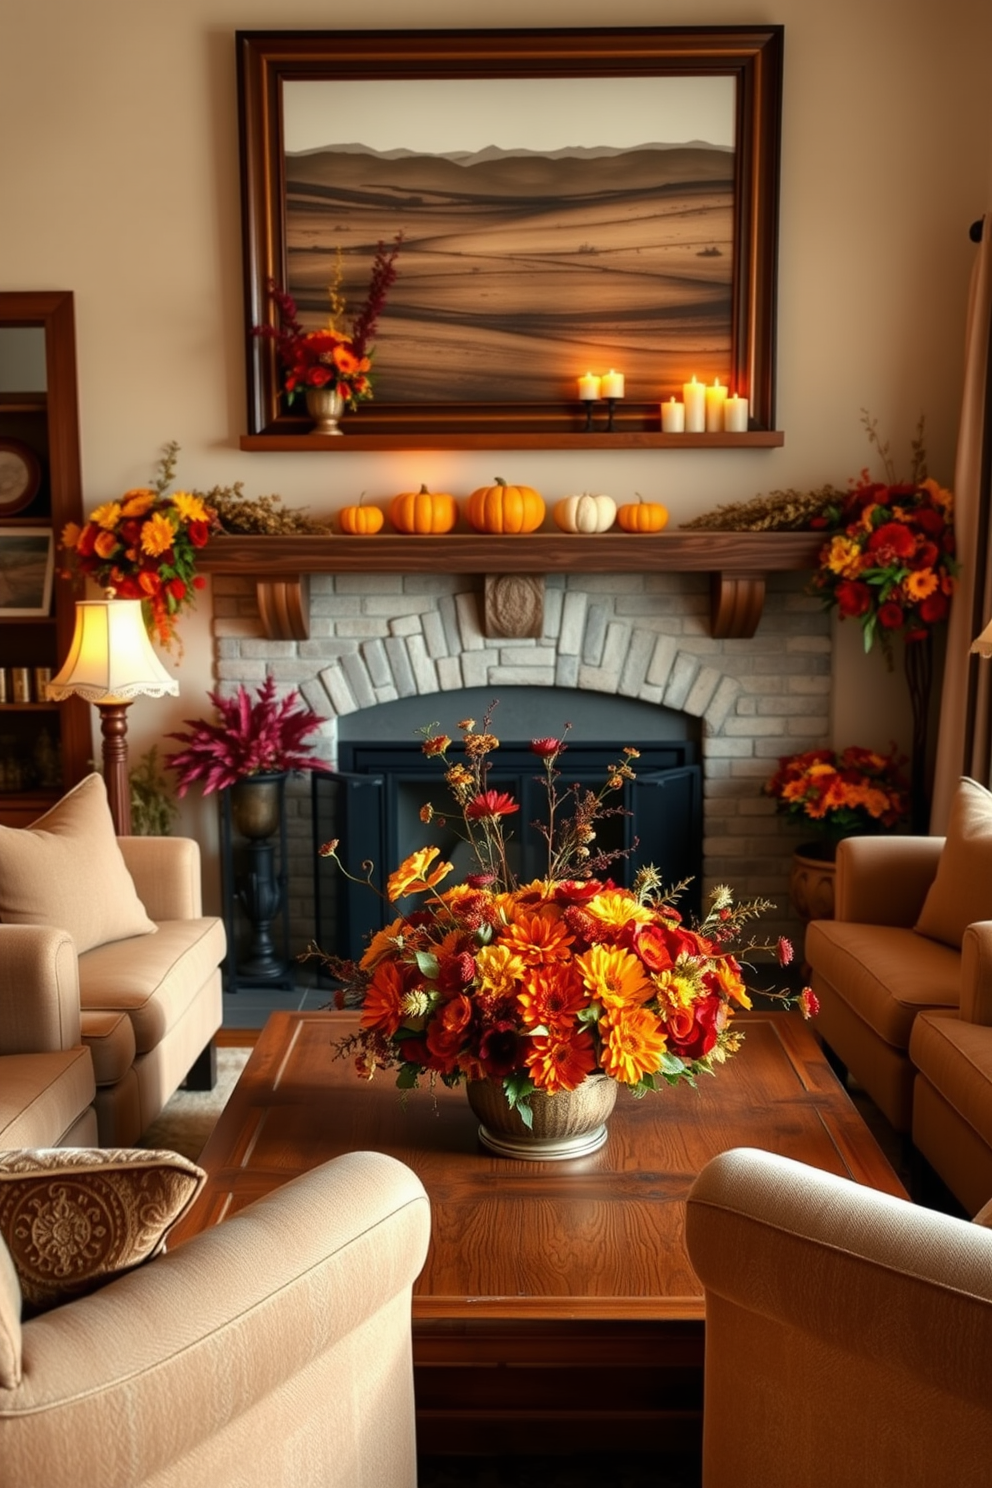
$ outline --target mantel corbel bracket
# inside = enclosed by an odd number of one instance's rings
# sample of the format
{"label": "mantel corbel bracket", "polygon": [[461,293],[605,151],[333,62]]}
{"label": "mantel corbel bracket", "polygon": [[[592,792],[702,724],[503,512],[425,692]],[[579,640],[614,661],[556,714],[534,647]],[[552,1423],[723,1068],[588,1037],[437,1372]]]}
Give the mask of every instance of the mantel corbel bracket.
{"label": "mantel corbel bracket", "polygon": [[280,579],[256,579],[256,592],[258,608],[266,638],[274,640],[306,640],[310,637],[309,576],[304,573]]}
{"label": "mantel corbel bracket", "polygon": [[512,573],[500,575],[486,574],[484,582],[483,630],[487,639],[541,638],[544,630],[545,580],[544,574]]}
{"label": "mantel corbel bracket", "polygon": [[766,581],[764,573],[740,573],[712,572],[710,576],[711,596],[711,636],[716,639],[753,638],[761,618],[765,601]]}

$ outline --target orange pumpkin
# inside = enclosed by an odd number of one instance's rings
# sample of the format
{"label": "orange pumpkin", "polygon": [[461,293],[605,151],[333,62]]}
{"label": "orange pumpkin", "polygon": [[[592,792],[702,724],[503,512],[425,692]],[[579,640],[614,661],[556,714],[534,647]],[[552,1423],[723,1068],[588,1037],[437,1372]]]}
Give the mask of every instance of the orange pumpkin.
{"label": "orange pumpkin", "polygon": [[453,495],[445,493],[430,493],[426,485],[422,485],[419,492],[403,492],[394,497],[389,508],[390,521],[400,532],[412,534],[439,534],[451,531],[457,521],[457,507]]}
{"label": "orange pumpkin", "polygon": [[659,503],[645,501],[639,495],[637,502],[620,506],[617,513],[617,523],[624,530],[631,533],[658,533],[667,525],[669,514],[667,508]]}
{"label": "orange pumpkin", "polygon": [[494,485],[477,489],[469,498],[467,512],[469,521],[475,529],[482,532],[511,534],[532,533],[542,524],[546,510],[544,500],[536,490],[524,485],[509,485],[498,476]]}
{"label": "orange pumpkin", "polygon": [[364,506],[364,491],[357,504],[343,508],[339,514],[340,527],[343,533],[351,535],[372,535],[380,531],[384,522],[384,514],[378,506]]}

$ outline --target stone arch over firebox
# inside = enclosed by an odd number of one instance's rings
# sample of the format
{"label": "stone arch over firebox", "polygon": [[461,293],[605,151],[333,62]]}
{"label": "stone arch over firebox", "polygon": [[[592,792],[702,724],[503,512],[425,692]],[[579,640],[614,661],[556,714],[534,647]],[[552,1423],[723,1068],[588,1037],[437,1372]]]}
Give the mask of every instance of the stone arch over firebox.
{"label": "stone arch over firebox", "polygon": [[[263,632],[250,579],[218,575],[214,581],[216,668],[222,691],[274,677],[281,688],[296,687],[326,720],[318,750],[327,765],[336,765],[339,718],[400,697],[427,698],[468,688],[556,687],[627,698],[680,711],[699,721],[704,803],[704,880],[730,883],[740,896],[773,898],[781,907],[781,933],[795,933],[796,925],[788,904],[788,871],[793,839],[760,789],[779,755],[822,743],[828,738],[831,677],[831,623],[818,602],[805,594],[802,574],[770,575],[762,621],[751,639],[715,639],[709,631],[709,588],[705,574],[657,573],[607,575],[557,574],[547,576],[543,635],[531,640],[485,635],[482,580],[459,574],[314,575],[311,584],[311,636],[306,641],[266,640]],[[300,800],[296,857],[302,866],[309,860],[309,811]],[[291,895],[305,906],[307,887],[301,882]],[[301,797],[309,788],[302,780],[293,787]],[[437,715],[427,705],[423,723]]]}

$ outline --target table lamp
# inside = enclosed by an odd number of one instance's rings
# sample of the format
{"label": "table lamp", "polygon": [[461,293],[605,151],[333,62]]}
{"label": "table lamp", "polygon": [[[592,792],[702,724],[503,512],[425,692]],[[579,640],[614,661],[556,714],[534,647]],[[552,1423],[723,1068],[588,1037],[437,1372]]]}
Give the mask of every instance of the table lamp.
{"label": "table lamp", "polygon": [[984,659],[992,659],[992,619],[970,645],[970,651],[979,655]]}
{"label": "table lamp", "polygon": [[179,682],[166,671],[154,652],[144,625],[141,600],[107,599],[76,601],[75,630],[67,660],[58,674],[46,685],[47,696],[57,702],[75,694],[94,704],[101,714],[104,778],[117,836],[131,835],[131,817],[126,712],[132,701],[139,696],[179,695]]}

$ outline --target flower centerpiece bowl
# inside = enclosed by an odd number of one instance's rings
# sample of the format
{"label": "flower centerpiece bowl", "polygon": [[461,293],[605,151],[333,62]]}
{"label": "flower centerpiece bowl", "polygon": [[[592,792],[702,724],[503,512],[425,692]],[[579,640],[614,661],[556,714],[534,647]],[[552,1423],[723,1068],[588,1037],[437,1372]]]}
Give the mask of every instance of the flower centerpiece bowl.
{"label": "flower centerpiece bowl", "polygon": [[[461,821],[454,831],[470,846],[477,870],[449,889],[440,887],[454,869],[436,844],[417,850],[388,876],[385,899],[415,905],[375,933],[359,961],[345,960],[311,945],[308,952],[340,983],[336,1006],[361,1006],[360,1030],[337,1045],[364,1079],[393,1068],[401,1090],[427,1084],[465,1085],[485,1146],[502,1155],[543,1160],[592,1153],[606,1140],[606,1121],[621,1085],[638,1097],[715,1071],[741,1044],[733,1013],[751,1005],[740,962],[730,948],[747,922],[768,907],[762,900],[734,906],[729,889],[716,887],[701,925],[687,926],[672,901],[679,890],[665,891],[654,868],[641,866],[628,889],[605,875],[614,856],[596,850],[596,819],[625,810],[611,800],[633,776],[634,747],[625,749],[599,791],[560,784],[565,738],[532,741],[548,799],[548,822],[537,827],[548,849],[544,876],[521,885],[509,868],[507,822],[520,808],[510,795],[489,787],[487,776],[499,741],[491,732],[491,709],[479,728],[472,718],[461,721],[461,746],[431,726],[424,731],[423,752],[440,760]],[[776,953],[781,965],[791,959],[791,946],[781,940],[773,947],[750,940],[744,949]],[[420,810],[423,824],[448,831],[450,821],[428,802]],[[335,838],[320,849],[349,876]],[[807,988],[798,999],[807,1013],[815,1000]],[[372,887],[373,864],[365,863],[365,881]]]}

